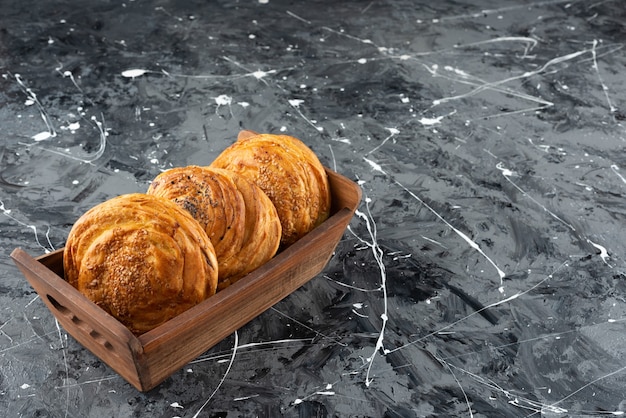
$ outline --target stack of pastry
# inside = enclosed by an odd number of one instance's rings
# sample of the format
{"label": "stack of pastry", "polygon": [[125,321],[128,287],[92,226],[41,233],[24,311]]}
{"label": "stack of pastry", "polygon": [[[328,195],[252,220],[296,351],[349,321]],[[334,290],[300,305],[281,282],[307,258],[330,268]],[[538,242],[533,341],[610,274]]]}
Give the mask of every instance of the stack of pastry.
{"label": "stack of pastry", "polygon": [[210,166],[177,167],[162,173],[155,178],[145,194],[138,193],[119,196],[102,203],[83,214],[70,231],[64,252],[64,268],[66,280],[91,300],[119,320],[137,335],[149,331],[233,283],[272,258],[279,249],[289,246],[325,220],[330,212],[330,192],[325,171],[315,154],[301,140],[285,135],[256,134],[250,131],[242,131],[236,142],[221,153]]}

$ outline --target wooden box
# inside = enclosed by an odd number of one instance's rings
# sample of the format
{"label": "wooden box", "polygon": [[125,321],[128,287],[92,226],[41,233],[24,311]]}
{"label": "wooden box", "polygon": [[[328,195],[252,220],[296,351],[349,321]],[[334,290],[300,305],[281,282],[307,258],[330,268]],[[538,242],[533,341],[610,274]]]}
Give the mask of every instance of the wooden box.
{"label": "wooden box", "polygon": [[266,263],[237,282],[201,303],[156,328],[137,337],[118,321],[89,300],[63,279],[63,248],[35,259],[17,247],[10,256],[46,305],[68,333],[140,391],[150,390],[191,361],[282,299],[322,271],[327,264],[361,200],[361,191],[358,185],[345,177],[327,169],[332,197],[331,215],[325,222]]}

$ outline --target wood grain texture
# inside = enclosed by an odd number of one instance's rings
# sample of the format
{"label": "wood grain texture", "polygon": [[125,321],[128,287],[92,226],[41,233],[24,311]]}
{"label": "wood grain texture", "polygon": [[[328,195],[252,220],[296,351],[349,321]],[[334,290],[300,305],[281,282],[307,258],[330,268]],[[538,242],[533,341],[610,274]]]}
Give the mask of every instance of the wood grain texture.
{"label": "wood grain texture", "polygon": [[330,218],[308,234],[263,265],[229,287],[158,327],[138,337],[134,335],[118,321],[86,298],[63,279],[63,249],[58,250],[35,259],[18,247],[10,254],[15,263],[68,333],[140,391],[147,391],[155,387],[169,376],[301,286],[324,269],[361,200],[361,190],[356,184],[345,177],[327,169],[333,202]]}

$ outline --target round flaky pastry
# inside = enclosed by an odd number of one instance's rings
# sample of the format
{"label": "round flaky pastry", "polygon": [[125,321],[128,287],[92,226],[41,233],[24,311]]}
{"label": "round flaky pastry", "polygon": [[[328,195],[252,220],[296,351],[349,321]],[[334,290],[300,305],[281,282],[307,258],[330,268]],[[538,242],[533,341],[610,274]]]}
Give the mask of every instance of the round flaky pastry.
{"label": "round flaky pastry", "polygon": [[223,169],[194,166],[187,166],[170,169],[158,175],[152,182],[147,193],[169,199],[189,212],[206,231],[214,246],[219,266],[218,290],[223,289],[273,257],[278,249],[281,235],[281,225],[274,205],[260,188],[241,176]]}
{"label": "round flaky pastry", "polygon": [[245,203],[243,197],[230,177],[198,166],[190,166],[172,168],[161,173],[153,179],[146,193],[159,196],[172,201],[190,213],[200,224],[205,230],[213,244],[218,261],[222,258],[231,256],[236,253],[243,243],[245,223]]}
{"label": "round flaky pastry", "polygon": [[216,292],[218,274],[217,261],[212,244],[205,232],[190,214],[169,200],[145,194],[136,193],[118,196],[95,206],[80,217],[70,231],[64,251],[64,268],[66,280],[88,298],[115,317],[137,335],[147,332],[202,301]]}
{"label": "round flaky pastry", "polygon": [[331,205],[330,190],[326,171],[313,151],[297,138],[285,135],[259,134],[249,131],[242,131],[239,135],[238,140],[223,151],[211,164],[210,168],[223,168],[243,176],[261,188],[271,200],[276,208],[282,227],[281,247],[289,246],[328,218]]}

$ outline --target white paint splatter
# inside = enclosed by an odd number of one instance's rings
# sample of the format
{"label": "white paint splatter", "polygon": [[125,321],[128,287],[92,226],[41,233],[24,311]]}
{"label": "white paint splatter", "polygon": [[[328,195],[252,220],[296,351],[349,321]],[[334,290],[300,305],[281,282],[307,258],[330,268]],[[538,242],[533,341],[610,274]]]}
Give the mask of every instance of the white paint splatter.
{"label": "white paint splatter", "polygon": [[576,228],[572,225],[561,218],[555,213],[551,211],[544,205],[531,196],[523,189],[511,180],[509,177],[513,175],[513,171],[504,168],[502,163],[498,163],[496,166],[502,173],[506,180],[521,193],[526,197],[539,206],[552,217],[568,227],[571,231],[575,232]]}
{"label": "white paint splatter", "polygon": [[[15,79],[29,99],[26,101],[36,105],[45,124],[51,137],[56,137],[56,132],[54,126],[51,119],[46,110],[43,106],[39,101],[34,91],[28,87],[26,85],[22,79],[20,74],[15,74]],[[35,135],[34,139],[37,141],[49,138],[49,136],[44,137],[45,134],[42,133]]]}
{"label": "white paint splatter", "polygon": [[216,103],[218,106],[223,105],[231,105],[232,101],[232,97],[231,97],[227,95],[220,95],[214,99]]}
{"label": "white paint splatter", "polygon": [[183,409],[184,407],[177,402],[173,402],[173,403],[169,405],[174,408],[178,408]]}
{"label": "white paint splatter", "polygon": [[626,178],[618,172],[621,169],[615,164],[614,164],[610,166],[612,170],[622,181],[622,182],[626,183]]}
{"label": "white paint splatter", "polygon": [[54,136],[48,131],[44,131],[32,136],[32,140],[33,139],[38,142],[41,141],[43,141],[52,137]]}
{"label": "white paint splatter", "polygon": [[444,117],[445,116],[438,116],[440,117],[430,118],[424,117],[419,120],[420,123],[424,126],[430,126],[434,125],[439,124]]}
{"label": "white paint splatter", "polygon": [[507,177],[512,176],[516,175],[515,174],[514,172],[504,167],[502,162],[498,162],[500,163],[496,164],[496,168],[501,171],[503,176]]}
{"label": "white paint splatter", "polygon": [[356,210],[355,215],[364,220],[371,240],[369,241],[356,236],[361,242],[372,250],[372,254],[379,268],[380,276],[380,290],[382,291],[383,305],[383,311],[380,316],[382,321],[378,337],[374,348],[370,357],[367,358],[368,365],[366,373],[365,382],[366,387],[370,386],[373,380],[370,376],[372,370],[374,358],[379,351],[385,353],[390,352],[384,346],[384,339],[388,317],[388,296],[386,282],[387,282],[386,269],[383,258],[384,252],[380,247],[377,240],[377,226],[373,217],[371,214],[369,205],[370,199],[366,197],[366,213]]}
{"label": "white paint splatter", "polygon": [[80,127],[80,123],[78,122],[74,122],[70,123],[66,126],[61,126],[60,129],[63,130],[68,130],[72,133],[75,133]]}
{"label": "white paint splatter", "polygon": [[606,248],[594,242],[587,238],[587,242],[593,246],[600,251],[600,256],[604,262],[608,265],[607,259],[611,258],[610,257]]}
{"label": "white paint splatter", "polygon": [[396,128],[388,128],[384,128],[389,131],[390,135],[385,138],[380,144],[368,152],[366,155],[368,155],[374,152],[383,146],[387,142],[391,139],[396,135],[400,133],[400,131]]}
{"label": "white paint splatter", "polygon": [[149,70],[141,69],[129,69],[131,70],[126,70],[121,73],[122,76],[128,78],[135,78],[143,75],[149,72]]}
{"label": "white paint splatter", "polygon": [[318,131],[321,132],[325,129],[324,128],[316,125],[316,121],[312,120],[311,120],[305,116],[299,108],[302,103],[304,103],[304,100],[298,99],[292,99],[288,101],[291,106],[298,112],[303,119]]}
{"label": "white paint splatter", "polygon": [[596,72],[599,81],[609,108],[610,113],[614,113],[618,110],[614,105],[609,95],[609,88],[605,83],[601,74],[598,66],[596,49],[597,47],[598,41],[594,39],[593,42],[591,51],[593,60],[593,68]]}
{"label": "white paint splatter", "polygon": [[216,393],[224,382],[226,377],[229,373],[234,362],[238,347],[238,334],[236,330],[234,333],[234,343],[232,351],[232,355],[228,366],[226,371],[217,385],[215,389],[204,403],[194,415],[193,418],[197,418],[201,412],[211,400]]}
{"label": "white paint splatter", "polygon": [[439,334],[443,331],[447,330],[460,323],[491,308],[498,306],[516,299],[533,291],[547,281],[552,279],[555,273],[562,269],[563,267],[568,266],[567,262],[564,262],[551,272],[553,273],[546,276],[541,280],[526,290],[519,292],[509,297],[484,306],[479,309],[472,312],[464,317],[454,321],[435,331],[433,331],[415,340],[390,350],[390,352],[394,352],[418,343],[434,335]]}
{"label": "white paint splatter", "polygon": [[[81,88],[76,81],[71,71],[65,71],[61,74],[66,78],[69,78],[77,89],[82,92],[82,90]],[[60,68],[56,68],[58,69],[56,70],[60,72]]]}
{"label": "white paint splatter", "polygon": [[257,79],[261,79],[268,75],[268,72],[263,71],[259,70],[256,71],[252,73],[253,74],[251,75]]}
{"label": "white paint splatter", "polygon": [[455,73],[455,74],[461,76],[459,77],[464,78],[468,79],[471,78],[470,74],[460,69],[450,66],[444,66],[444,69],[447,71]]}
{"label": "white paint splatter", "polygon": [[[417,195],[409,189],[394,179],[392,179],[394,182],[418,201],[460,237],[469,245],[483,256],[497,271],[500,279],[500,286],[502,286],[504,277],[506,276],[506,273],[498,267],[496,263],[489,257],[486,254],[479,245],[464,233],[455,227]],[[363,159],[369,163],[372,168],[388,176],[389,176],[382,168],[380,165],[366,158]]]}
{"label": "white paint splatter", "polygon": [[351,144],[351,140],[348,138],[343,137],[339,138],[332,138],[333,141],[340,142],[347,144]]}
{"label": "white paint splatter", "polygon": [[214,98],[214,100],[217,105],[217,107],[215,113],[218,114],[218,109],[219,111],[220,106],[228,106],[231,117],[233,117],[232,109],[231,105],[233,100],[232,97],[224,94],[223,94]]}
{"label": "white paint splatter", "polygon": [[371,160],[364,158],[365,161],[371,166],[373,170],[386,174],[380,165]]}
{"label": "white paint splatter", "polygon": [[[506,114],[521,113],[553,106],[555,104],[538,96],[533,96],[503,87],[503,85],[516,80],[525,79],[545,72],[552,66],[573,60],[585,54],[591,53],[595,59],[595,46],[591,49],[586,49],[572,53],[556,57],[548,61],[538,68],[507,78],[492,82],[484,81],[477,77],[472,76],[472,84],[476,87],[468,92],[459,95],[441,98],[433,101],[433,105],[437,105],[454,100],[464,99],[486,90],[490,90],[497,91],[515,96],[538,104],[538,106],[517,111],[503,113],[489,116],[490,117]],[[460,77],[457,81],[467,83],[469,75],[454,73]],[[435,66],[432,70],[427,67],[425,68],[434,76],[447,76],[437,74]],[[607,101],[612,112],[616,110],[607,95]],[[606,95],[605,85],[603,84],[603,89]]]}

